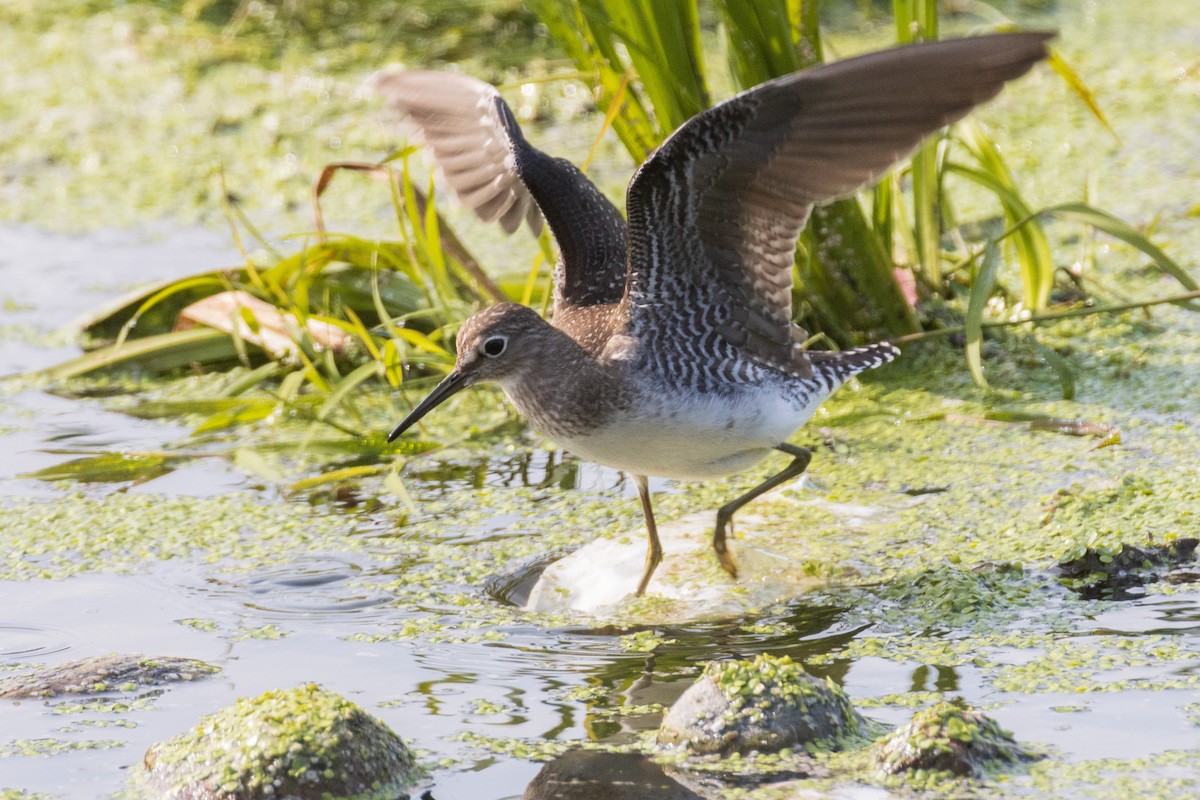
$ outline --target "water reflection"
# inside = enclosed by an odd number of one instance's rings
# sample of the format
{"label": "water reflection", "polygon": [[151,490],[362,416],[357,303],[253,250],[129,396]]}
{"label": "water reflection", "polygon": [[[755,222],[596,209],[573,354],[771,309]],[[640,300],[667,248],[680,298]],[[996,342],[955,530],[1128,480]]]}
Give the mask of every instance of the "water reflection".
{"label": "water reflection", "polygon": [[523,800],[699,800],[703,797],[664,773],[661,766],[642,756],[631,754],[606,753],[574,749],[544,766],[525,790]]}
{"label": "water reflection", "polygon": [[413,464],[405,471],[421,497],[440,498],[452,492],[489,487],[500,488],[531,487],[570,490],[580,488],[580,465],[574,458],[560,450],[535,450],[518,450],[502,457],[488,457],[430,462],[423,466]]}
{"label": "water reflection", "polygon": [[937,691],[944,693],[951,693],[960,691],[958,671],[954,668],[940,665],[922,665],[913,670],[910,691],[914,692]]}

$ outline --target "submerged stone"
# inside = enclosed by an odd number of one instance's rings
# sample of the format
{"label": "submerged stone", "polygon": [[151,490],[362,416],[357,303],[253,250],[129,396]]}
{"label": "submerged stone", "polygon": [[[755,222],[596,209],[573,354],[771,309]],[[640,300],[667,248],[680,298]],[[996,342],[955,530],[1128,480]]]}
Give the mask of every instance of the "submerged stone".
{"label": "submerged stone", "polygon": [[631,603],[640,602],[639,612],[644,618],[670,620],[735,617],[806,594],[822,583],[806,572],[802,561],[794,562],[755,547],[752,532],[758,519],[749,513],[739,517],[741,537],[734,545],[740,578],[735,581],[720,569],[712,550],[713,512],[691,514],[659,525],[658,532],[665,555],[646,590],[652,606],[633,596],[646,558],[646,536],[643,529],[635,529],[619,537],[595,539],[546,567],[530,592],[524,609],[544,613],[578,613],[606,617],[626,611]]}
{"label": "submerged stone", "polygon": [[781,750],[785,748],[830,747],[847,738],[860,735],[865,723],[840,688],[830,681],[811,676],[789,658],[760,655],[752,661],[711,662],[699,680],[683,694],[665,715],[658,734],[659,744],[682,747],[695,754],[723,754]]}
{"label": "submerged stone", "polygon": [[218,672],[219,668],[197,660],[175,657],[150,657],[139,654],[112,654],[71,661],[0,682],[0,698],[49,698],[64,694],[85,694],[112,691],[128,691],[139,687],[197,680]]}
{"label": "submerged stone", "polygon": [[394,800],[414,778],[414,758],[401,740],[389,727],[337,693],[309,685],[291,689],[271,691],[252,699],[243,699],[201,720],[193,730],[150,748],[144,757],[143,768],[133,778],[133,791],[137,796],[184,800],[258,800],[264,798]]}
{"label": "submerged stone", "polygon": [[698,794],[667,775],[661,766],[645,756],[632,753],[615,753],[581,750],[572,750],[543,766],[523,793],[523,800],[702,800],[702,795]]}
{"label": "submerged stone", "polygon": [[982,777],[990,767],[1036,759],[1037,755],[1019,744],[993,720],[959,699],[942,702],[918,712],[910,723],[898,729],[876,745],[876,768],[889,775],[909,774],[918,772],[947,774],[958,777]]}

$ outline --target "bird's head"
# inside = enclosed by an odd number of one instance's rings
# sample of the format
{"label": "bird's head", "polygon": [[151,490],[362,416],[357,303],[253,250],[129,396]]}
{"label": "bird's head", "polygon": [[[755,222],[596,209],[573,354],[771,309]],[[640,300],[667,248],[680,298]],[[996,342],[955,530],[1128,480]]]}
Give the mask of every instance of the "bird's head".
{"label": "bird's head", "polygon": [[457,354],[454,368],[413,410],[390,435],[388,441],[393,441],[433,409],[464,388],[480,382],[497,382],[503,386],[515,378],[531,358],[535,358],[539,335],[551,327],[531,308],[513,303],[500,303],[484,309],[471,316],[461,327],[456,339]]}

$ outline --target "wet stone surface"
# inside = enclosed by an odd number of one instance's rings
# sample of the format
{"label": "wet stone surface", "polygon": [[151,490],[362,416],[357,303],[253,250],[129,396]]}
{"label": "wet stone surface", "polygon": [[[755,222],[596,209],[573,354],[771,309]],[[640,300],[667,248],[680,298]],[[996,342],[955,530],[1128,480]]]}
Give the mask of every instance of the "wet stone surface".
{"label": "wet stone surface", "polygon": [[841,689],[831,682],[813,677],[789,658],[761,655],[752,660],[710,663],[701,678],[681,696],[665,715],[657,737],[660,744],[681,747],[695,754],[721,754],[777,751],[782,749],[811,747],[836,749],[841,742],[860,735],[866,724]]}
{"label": "wet stone surface", "polygon": [[194,681],[219,672],[219,668],[197,660],[175,657],[150,657],[138,654],[111,654],[103,656],[80,659],[0,681],[0,698],[48,698],[66,694],[87,694],[118,690],[126,691],[145,686],[156,686],[169,683]]}
{"label": "wet stone surface", "polygon": [[402,789],[413,781],[415,760],[402,741],[389,727],[340,695],[312,685],[273,691],[252,699],[243,699],[203,719],[191,731],[149,748],[141,769],[130,778],[133,795],[148,798],[175,797],[193,800],[253,800],[269,798],[384,800],[405,796]]}
{"label": "wet stone surface", "polygon": [[1019,744],[993,720],[959,699],[939,703],[917,713],[911,722],[895,731],[876,746],[876,763],[879,770],[888,775],[939,773],[960,777],[981,778],[990,769],[1036,759],[1038,755]]}

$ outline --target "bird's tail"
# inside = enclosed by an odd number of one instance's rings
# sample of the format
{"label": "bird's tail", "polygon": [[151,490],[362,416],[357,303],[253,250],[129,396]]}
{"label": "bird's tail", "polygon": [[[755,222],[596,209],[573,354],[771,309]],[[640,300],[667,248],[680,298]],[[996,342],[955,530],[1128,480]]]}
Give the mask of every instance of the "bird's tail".
{"label": "bird's tail", "polygon": [[809,351],[808,355],[815,370],[833,378],[838,384],[863,371],[878,367],[895,359],[901,352],[899,348],[889,342],[881,342],[845,351]]}

